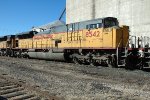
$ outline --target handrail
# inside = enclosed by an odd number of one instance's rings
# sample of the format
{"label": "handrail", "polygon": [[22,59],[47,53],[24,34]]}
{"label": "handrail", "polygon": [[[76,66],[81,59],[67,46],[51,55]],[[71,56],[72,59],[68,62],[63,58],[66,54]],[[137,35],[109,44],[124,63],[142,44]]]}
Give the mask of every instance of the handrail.
{"label": "handrail", "polygon": [[127,48],[127,45],[129,45],[129,42],[130,38],[129,38],[126,44],[125,48]]}
{"label": "handrail", "polygon": [[117,66],[118,64],[118,58],[119,60],[118,56],[118,52],[119,54],[118,49],[120,45],[122,43],[120,42],[124,39],[121,38],[119,43],[117,47],[116,53],[117,55],[116,54],[117,58]]}
{"label": "handrail", "polygon": [[118,49],[120,45],[122,43],[120,42],[124,39],[120,39],[120,41],[117,47]]}

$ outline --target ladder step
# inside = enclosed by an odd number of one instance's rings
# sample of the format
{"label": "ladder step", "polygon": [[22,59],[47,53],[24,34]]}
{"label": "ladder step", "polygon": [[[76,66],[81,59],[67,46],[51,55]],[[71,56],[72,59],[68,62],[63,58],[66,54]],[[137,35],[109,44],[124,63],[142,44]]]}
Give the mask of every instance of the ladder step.
{"label": "ladder step", "polygon": [[120,57],[125,58],[128,56],[125,55]]}
{"label": "ladder step", "polygon": [[146,62],[144,63],[150,64],[150,62]]}
{"label": "ladder step", "polygon": [[118,67],[122,67],[126,65],[124,64],[120,65],[118,65]]}
{"label": "ladder step", "polygon": [[150,59],[150,57],[145,57],[146,59]]}
{"label": "ladder step", "polygon": [[143,52],[146,54],[150,54],[150,52]]}
{"label": "ladder step", "polygon": [[150,66],[145,67],[147,66],[142,67],[145,68],[150,68]]}

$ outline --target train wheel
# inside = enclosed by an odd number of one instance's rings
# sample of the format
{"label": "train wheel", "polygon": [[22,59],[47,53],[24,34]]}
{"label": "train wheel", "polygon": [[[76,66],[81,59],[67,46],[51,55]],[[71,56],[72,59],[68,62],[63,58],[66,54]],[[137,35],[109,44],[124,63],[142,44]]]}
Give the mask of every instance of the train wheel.
{"label": "train wheel", "polygon": [[111,58],[112,59],[109,59],[108,67],[117,68],[118,67],[117,64],[117,60],[116,55],[112,55]]}
{"label": "train wheel", "polygon": [[78,58],[74,57],[73,60],[73,62],[76,64],[80,64],[78,62]]}
{"label": "train wheel", "polygon": [[143,64],[143,60],[144,62],[143,58],[139,58],[138,60],[137,67],[139,70],[144,70],[144,67],[145,65],[150,66],[147,64]]}
{"label": "train wheel", "polygon": [[96,66],[97,65],[95,60],[92,60],[91,64],[92,66]]}
{"label": "train wheel", "polygon": [[16,56],[19,58],[22,58],[22,55],[20,54]]}
{"label": "train wheel", "polygon": [[130,55],[126,58],[125,63],[126,61],[125,68],[126,69],[132,70],[135,66],[135,65],[132,61],[132,57]]}
{"label": "train wheel", "polygon": [[140,67],[139,65],[139,70],[144,70],[143,65],[141,65]]}
{"label": "train wheel", "polygon": [[97,61],[93,59],[91,62],[91,65],[94,66],[99,66],[101,65],[97,62],[95,62]]}
{"label": "train wheel", "polygon": [[77,57],[74,57],[73,60],[74,63],[77,64],[83,64],[82,60],[81,62]]}
{"label": "train wheel", "polygon": [[87,59],[85,59],[83,63],[86,65],[90,65],[92,63]]}

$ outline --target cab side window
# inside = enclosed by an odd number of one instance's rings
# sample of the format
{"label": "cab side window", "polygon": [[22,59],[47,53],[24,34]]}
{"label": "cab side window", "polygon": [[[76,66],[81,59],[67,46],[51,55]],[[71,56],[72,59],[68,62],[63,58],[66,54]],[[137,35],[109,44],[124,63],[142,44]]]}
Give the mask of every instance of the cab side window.
{"label": "cab side window", "polygon": [[98,23],[96,24],[92,24],[86,25],[86,29],[95,29],[102,28],[102,23]]}
{"label": "cab side window", "polygon": [[97,26],[98,28],[102,28],[102,23],[98,23]]}

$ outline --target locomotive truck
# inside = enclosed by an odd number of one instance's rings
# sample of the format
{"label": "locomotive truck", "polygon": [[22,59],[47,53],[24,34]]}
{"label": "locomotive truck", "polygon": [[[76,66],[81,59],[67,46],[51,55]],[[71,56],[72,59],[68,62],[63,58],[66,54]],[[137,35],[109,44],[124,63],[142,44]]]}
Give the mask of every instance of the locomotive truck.
{"label": "locomotive truck", "polygon": [[0,55],[5,56],[17,57],[22,58],[20,57],[32,58],[61,61],[72,62],[80,64],[91,64],[95,66],[110,66],[114,67],[137,68],[141,69],[145,68],[149,68],[149,61],[150,57],[149,50],[149,45],[147,37],[143,37],[130,36],[129,31],[129,27],[124,25],[123,26],[119,26],[119,22],[118,22],[117,18],[111,17],[104,17],[106,18],[102,18],[91,20],[85,21],[52,27],[45,31],[41,32],[31,31],[20,33],[19,34],[0,37]]}

